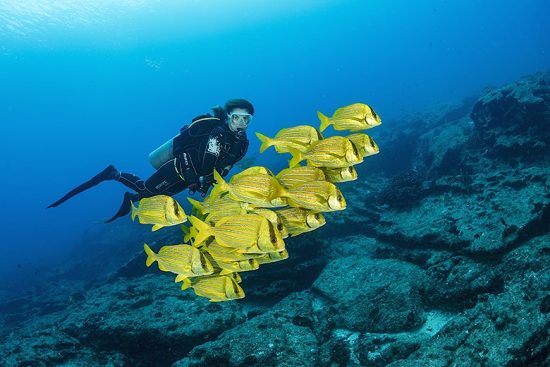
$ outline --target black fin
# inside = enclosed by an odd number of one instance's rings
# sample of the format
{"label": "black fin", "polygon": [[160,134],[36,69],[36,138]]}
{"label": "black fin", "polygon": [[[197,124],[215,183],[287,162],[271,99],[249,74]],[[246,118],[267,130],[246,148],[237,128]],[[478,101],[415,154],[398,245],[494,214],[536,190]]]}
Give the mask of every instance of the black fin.
{"label": "black fin", "polygon": [[82,184],[70,191],[60,199],[55,202],[51,204],[46,208],[56,207],[61,204],[78,194],[106,180],[113,180],[119,178],[119,173],[117,169],[112,165],[110,165],[102,171],[91,179]]}
{"label": "black fin", "polygon": [[120,217],[127,215],[130,212],[131,208],[131,202],[135,202],[139,200],[139,195],[134,193],[126,192],[124,195],[123,201],[119,209],[114,216],[105,222],[105,223],[109,223]]}

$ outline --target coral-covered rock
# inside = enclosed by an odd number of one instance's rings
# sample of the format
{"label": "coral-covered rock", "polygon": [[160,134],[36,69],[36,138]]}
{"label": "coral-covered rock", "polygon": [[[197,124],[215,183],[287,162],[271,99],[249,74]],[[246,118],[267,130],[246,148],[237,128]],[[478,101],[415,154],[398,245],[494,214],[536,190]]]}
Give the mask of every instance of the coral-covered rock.
{"label": "coral-covered rock", "polygon": [[423,195],[422,188],[422,178],[418,171],[414,170],[408,170],[391,178],[388,184],[379,194],[378,199],[380,203],[389,205],[390,207],[397,208],[405,208],[410,206],[417,202]]}
{"label": "coral-covered rock", "polygon": [[480,98],[474,106],[471,115],[475,125],[474,133],[478,147],[485,149],[491,158],[509,160],[520,157],[522,160],[531,162],[543,159],[545,155],[550,154],[550,74],[541,73],[518,81],[499,88],[487,90]]}
{"label": "coral-covered rock", "polygon": [[[334,260],[330,262],[313,285],[312,290],[321,295],[326,302],[324,307],[318,310],[319,318],[332,318],[336,328],[342,328],[357,331],[372,331],[387,332],[410,329],[420,325],[425,321],[424,311],[420,294],[426,282],[423,272],[419,268],[403,262],[388,260],[373,260],[366,258],[359,258],[351,256]],[[395,303],[396,298],[401,301]]]}
{"label": "coral-covered rock", "polygon": [[222,334],[214,341],[195,347],[186,358],[174,363],[174,367],[231,366],[318,366],[318,341],[312,330],[313,322],[311,311],[312,296],[309,292],[301,292],[293,295],[283,300],[267,312],[255,317],[240,325]]}
{"label": "coral-covered rock", "polygon": [[505,251],[537,233],[544,233],[550,226],[547,220],[549,214],[550,198],[547,187],[550,183],[547,168],[532,167],[523,169],[507,170],[474,174],[466,181],[459,177],[452,180],[447,176],[436,182],[445,193],[426,197],[417,205],[406,211],[396,210],[388,210],[381,212],[381,219],[376,228],[381,239],[406,247],[431,248],[438,248],[461,254],[497,254]]}

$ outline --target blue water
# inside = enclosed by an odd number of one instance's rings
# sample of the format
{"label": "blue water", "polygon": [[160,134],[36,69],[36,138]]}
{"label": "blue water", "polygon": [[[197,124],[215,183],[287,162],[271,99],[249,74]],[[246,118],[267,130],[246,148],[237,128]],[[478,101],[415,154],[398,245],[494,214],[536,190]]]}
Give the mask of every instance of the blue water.
{"label": "blue water", "polygon": [[[146,178],[154,171],[147,161],[148,153],[176,133],[191,118],[232,97],[251,99],[257,111],[250,129],[250,157],[257,155],[259,145],[251,132],[260,131],[270,136],[280,128],[304,123],[317,124],[315,110],[331,113],[337,107],[358,101],[370,103],[384,119],[383,129],[392,129],[391,120],[438,103],[455,102],[478,93],[487,85],[499,85],[550,67],[550,5],[546,0],[518,1],[421,1],[338,1],[321,0],[235,1],[120,1],[113,5],[91,5],[68,1],[3,1],[0,5],[0,113],[1,201],[0,218],[2,224],[0,270],[2,287],[13,286],[15,280],[35,277],[38,270],[47,270],[66,260],[70,250],[83,244],[89,234],[107,228],[101,223],[118,209],[124,188],[116,182],[107,182],[52,210],[44,207],[110,163]],[[269,154],[257,161],[269,165]]]}

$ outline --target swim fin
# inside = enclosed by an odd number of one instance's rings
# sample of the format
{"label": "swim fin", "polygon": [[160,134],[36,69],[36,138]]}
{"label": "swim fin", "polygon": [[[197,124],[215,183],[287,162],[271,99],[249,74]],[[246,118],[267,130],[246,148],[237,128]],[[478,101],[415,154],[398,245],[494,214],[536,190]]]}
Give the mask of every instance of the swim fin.
{"label": "swim fin", "polygon": [[130,212],[131,208],[131,203],[133,202],[137,202],[140,198],[139,199],[139,194],[127,192],[124,195],[123,201],[119,209],[115,215],[104,223],[109,223],[120,217],[127,215]]}
{"label": "swim fin", "polygon": [[106,180],[114,180],[119,178],[121,173],[112,165],[110,165],[98,174],[89,180],[70,191],[60,199],[53,203],[46,208],[56,207],[61,204],[78,194]]}

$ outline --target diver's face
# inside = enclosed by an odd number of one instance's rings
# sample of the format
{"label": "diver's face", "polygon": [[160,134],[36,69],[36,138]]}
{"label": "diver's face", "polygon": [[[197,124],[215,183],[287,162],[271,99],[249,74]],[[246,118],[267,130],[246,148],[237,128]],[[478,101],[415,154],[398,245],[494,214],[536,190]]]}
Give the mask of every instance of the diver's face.
{"label": "diver's face", "polygon": [[235,108],[228,113],[228,125],[230,129],[234,132],[241,130],[245,130],[248,126],[252,119],[252,115],[245,109],[239,108]]}

